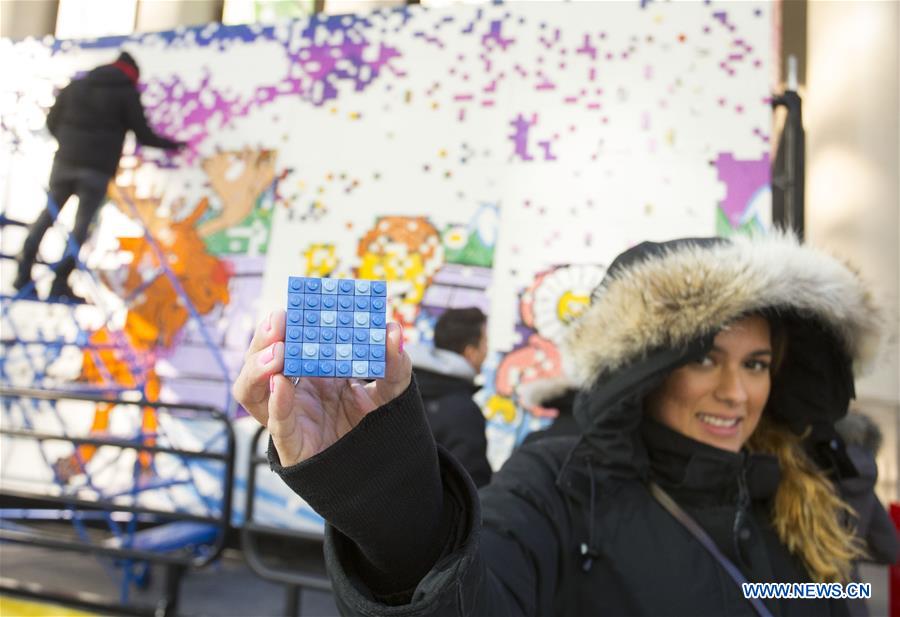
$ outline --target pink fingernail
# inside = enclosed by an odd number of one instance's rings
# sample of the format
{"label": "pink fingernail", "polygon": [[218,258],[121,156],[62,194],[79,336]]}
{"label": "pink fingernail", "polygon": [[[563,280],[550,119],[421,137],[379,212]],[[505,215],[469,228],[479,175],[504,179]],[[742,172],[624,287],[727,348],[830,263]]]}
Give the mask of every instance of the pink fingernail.
{"label": "pink fingernail", "polygon": [[265,365],[269,363],[273,359],[274,355],[274,351],[275,343],[273,343],[262,353],[260,357],[260,361],[261,365]]}
{"label": "pink fingernail", "polygon": [[269,387],[270,393],[273,393],[275,388],[275,376],[274,374],[270,376],[269,383]]}

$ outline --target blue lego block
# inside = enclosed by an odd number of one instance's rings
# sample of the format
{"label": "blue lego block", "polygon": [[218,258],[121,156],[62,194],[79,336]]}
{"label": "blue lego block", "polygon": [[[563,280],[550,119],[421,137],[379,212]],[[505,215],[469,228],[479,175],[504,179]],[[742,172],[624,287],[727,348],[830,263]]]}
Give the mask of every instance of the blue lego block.
{"label": "blue lego block", "polygon": [[292,343],[286,343],[285,348],[285,359],[300,359],[302,352],[302,347],[300,344]]}
{"label": "blue lego block", "polygon": [[320,360],[318,364],[318,376],[322,377],[331,376],[335,375],[335,362],[328,360]]}
{"label": "blue lego block", "polygon": [[352,348],[353,350],[353,360],[369,360],[369,346],[364,344],[353,344]]}
{"label": "blue lego block", "polygon": [[318,376],[318,361],[314,359],[303,359],[302,362],[300,376],[309,376],[313,377]]}
{"label": "blue lego block", "polygon": [[342,377],[351,377],[352,366],[350,361],[338,361],[335,366],[335,376]]}
{"label": "blue lego block", "polygon": [[338,295],[337,298],[337,303],[338,311],[345,312],[349,311],[353,311],[354,303],[354,296],[350,295]]}
{"label": "blue lego block", "polygon": [[304,310],[321,310],[321,296],[312,294],[307,294],[304,299]]}
{"label": "blue lego block", "polygon": [[284,375],[294,377],[383,378],[385,374],[387,286],[384,282],[359,279],[335,279],[307,277],[289,277],[287,295],[287,323],[285,338],[285,358]]}
{"label": "blue lego block", "polygon": [[323,310],[333,311],[337,311],[337,305],[338,295],[321,295],[321,306]]}
{"label": "blue lego block", "polygon": [[304,360],[309,359],[319,359],[319,343],[303,343],[302,356]]}
{"label": "blue lego block", "polygon": [[304,321],[304,325],[309,326],[318,326],[320,321],[320,317],[321,311],[315,310],[305,310],[303,315]]}
{"label": "blue lego block", "polygon": [[368,376],[368,364],[369,364],[367,360],[360,361],[354,360],[352,363],[352,367],[353,377],[360,378],[364,378]]}
{"label": "blue lego block", "polygon": [[296,342],[302,342],[303,328],[299,326],[287,326],[286,331],[285,343]]}
{"label": "blue lego block", "polygon": [[333,327],[337,326],[337,313],[334,311],[323,310],[320,314],[320,323],[322,326]]}
{"label": "blue lego block", "polygon": [[370,314],[367,312],[355,312],[354,315],[354,328],[369,328],[370,323]]}

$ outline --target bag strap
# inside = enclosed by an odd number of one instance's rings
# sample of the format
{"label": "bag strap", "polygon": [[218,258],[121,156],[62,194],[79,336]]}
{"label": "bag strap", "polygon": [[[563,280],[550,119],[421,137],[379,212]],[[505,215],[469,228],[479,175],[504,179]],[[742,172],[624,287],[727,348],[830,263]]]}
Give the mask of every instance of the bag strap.
{"label": "bag strap", "polygon": [[[743,585],[748,582],[740,571],[718,548],[714,542],[695,520],[688,515],[663,489],[653,482],[649,482],[648,487],[652,496],[680,523],[687,529],[718,562],[743,592]],[[759,617],[772,617],[771,613],[759,598],[746,598],[750,603]]]}

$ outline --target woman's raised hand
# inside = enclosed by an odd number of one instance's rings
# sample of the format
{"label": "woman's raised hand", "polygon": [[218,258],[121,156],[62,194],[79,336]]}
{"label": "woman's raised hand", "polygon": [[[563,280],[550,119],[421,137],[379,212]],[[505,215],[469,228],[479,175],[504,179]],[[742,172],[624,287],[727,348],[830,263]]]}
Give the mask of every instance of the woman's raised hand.
{"label": "woman's raised hand", "polygon": [[282,465],[289,466],[303,461],[326,449],[355,427],[366,415],[400,395],[409,385],[411,378],[411,361],[402,348],[402,329],[396,322],[387,324],[385,378],[366,383],[354,379],[332,378],[301,378],[296,386],[282,374],[284,359],[285,313],[281,310],[272,313],[258,325],[245,357],[241,370],[232,388],[233,397],[259,422],[268,428]]}

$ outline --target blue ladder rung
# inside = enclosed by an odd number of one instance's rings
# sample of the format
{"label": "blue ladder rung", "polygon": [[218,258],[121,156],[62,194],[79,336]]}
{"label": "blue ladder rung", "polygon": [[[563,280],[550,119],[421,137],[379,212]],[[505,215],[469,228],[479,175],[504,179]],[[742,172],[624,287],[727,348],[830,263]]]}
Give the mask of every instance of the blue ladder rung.
{"label": "blue ladder rung", "polygon": [[[212,544],[217,537],[219,528],[213,524],[184,521],[180,521],[160,525],[134,533],[129,548],[140,550],[160,552],[167,552],[204,545]],[[118,548],[122,547],[123,543],[121,538],[111,538],[105,542],[106,545]]]}
{"label": "blue ladder rung", "polygon": [[0,227],[9,225],[25,227],[29,227],[27,223],[13,219],[8,217],[4,214],[0,214]]}

